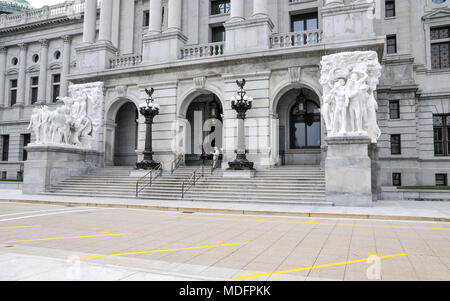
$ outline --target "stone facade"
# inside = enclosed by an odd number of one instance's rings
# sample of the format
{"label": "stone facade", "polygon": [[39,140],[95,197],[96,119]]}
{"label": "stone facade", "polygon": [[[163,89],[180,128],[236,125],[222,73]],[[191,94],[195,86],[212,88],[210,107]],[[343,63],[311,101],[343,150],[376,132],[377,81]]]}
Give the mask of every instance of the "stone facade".
{"label": "stone facade", "polygon": [[[382,135],[369,154],[377,171],[371,178],[381,192],[380,186],[392,186],[392,173],[402,173],[402,185],[435,185],[435,173],[450,173],[450,157],[434,156],[433,114],[450,114],[450,69],[432,69],[430,29],[450,25],[450,1],[438,5],[431,0],[395,1],[395,17],[385,17],[385,1],[339,0],[232,0],[214,10],[211,0],[87,0],[69,2],[28,12],[23,15],[0,16],[0,135],[9,135],[9,162],[0,162],[0,171],[8,171],[8,178],[16,178],[14,170],[22,161],[21,134],[33,133],[26,129],[34,106],[45,103],[52,109],[55,87],[59,86],[59,96],[66,96],[69,83],[104,82],[105,108],[100,138],[101,151],[98,165],[131,164],[130,147],[135,149],[136,161],[142,160],[145,138],[145,125],[142,115],[132,121],[123,120],[124,116],[133,117],[133,112],[120,112],[127,103],[137,107],[146,99],[145,88],[155,88],[154,99],[162,106],[153,126],[153,157],[167,168],[179,153],[185,153],[198,138],[185,134],[196,125],[189,119],[191,105],[205,98],[214,98],[220,103],[222,116],[214,116],[223,122],[223,153],[225,163],[234,160],[237,137],[236,112],[231,109],[230,97],[237,92],[236,80],[247,79],[246,91],[254,100],[246,122],[247,156],[257,169],[270,168],[278,164],[325,164],[327,148],[325,125],[320,121],[320,144],[304,148],[292,147],[291,139],[303,139],[294,133],[289,117],[300,90],[319,107],[322,101],[322,88],[319,82],[322,55],[344,51],[361,50],[377,50],[383,70],[378,90],[378,121]],[[312,15],[317,21],[317,28],[292,32],[299,15]],[[390,134],[401,134],[401,155],[391,155]],[[390,119],[389,101],[399,101],[400,119]],[[396,35],[396,53],[387,53],[386,36]],[[32,80],[39,76],[37,99],[33,99]],[[225,41],[216,41],[217,27],[226,31]],[[121,140],[116,134],[126,131],[138,132]],[[16,93],[15,105],[11,106],[11,93]],[[119,159],[122,150],[126,150],[127,159]],[[17,79],[16,91],[10,84]]]}

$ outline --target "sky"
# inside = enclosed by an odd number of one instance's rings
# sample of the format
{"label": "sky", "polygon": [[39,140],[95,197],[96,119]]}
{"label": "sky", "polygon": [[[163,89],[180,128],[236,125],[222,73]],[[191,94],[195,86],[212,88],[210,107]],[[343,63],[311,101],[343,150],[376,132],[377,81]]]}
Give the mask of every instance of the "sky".
{"label": "sky", "polygon": [[26,0],[35,8],[39,8],[45,5],[51,5],[58,4],[64,2],[64,0]]}

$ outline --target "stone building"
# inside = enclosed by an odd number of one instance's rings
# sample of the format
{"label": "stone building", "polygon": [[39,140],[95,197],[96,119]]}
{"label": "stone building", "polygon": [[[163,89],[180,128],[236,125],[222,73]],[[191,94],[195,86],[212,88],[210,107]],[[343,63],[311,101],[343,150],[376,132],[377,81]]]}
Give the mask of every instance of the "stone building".
{"label": "stone building", "polygon": [[383,135],[371,149],[374,171],[373,183],[379,193],[384,186],[423,186],[446,185],[450,167],[450,0],[440,0],[176,0],[75,0],[48,7],[0,17],[0,145],[2,178],[14,178],[27,156],[24,146],[35,138],[28,126],[32,108],[44,104],[52,108],[57,105],[57,97],[67,96],[69,84],[104,82],[105,101],[100,146],[100,166],[130,166],[142,158],[145,138],[144,118],[138,114],[138,106],[146,99],[145,88],[155,88],[154,98],[162,107],[153,127],[153,147],[155,159],[167,167],[180,154],[191,164],[199,163],[203,140],[211,134],[212,128],[203,128],[206,119],[223,124],[221,135],[215,137],[215,145],[223,148],[224,163],[234,160],[236,138],[236,112],[232,110],[229,100],[237,90],[236,81],[245,77],[247,93],[254,98],[253,107],[248,113],[246,137],[249,150],[248,157],[258,169],[269,169],[277,165],[322,165],[326,156],[326,133],[320,113],[322,89],[319,81],[322,55],[349,50],[376,50],[383,67],[383,73],[378,89],[378,121]]}

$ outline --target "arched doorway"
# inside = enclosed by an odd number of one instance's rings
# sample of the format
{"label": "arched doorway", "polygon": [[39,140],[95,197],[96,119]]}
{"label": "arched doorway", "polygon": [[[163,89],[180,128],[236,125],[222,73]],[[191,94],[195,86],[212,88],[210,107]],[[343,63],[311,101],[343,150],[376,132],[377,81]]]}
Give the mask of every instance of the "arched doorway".
{"label": "arched doorway", "polygon": [[188,165],[200,165],[204,159],[208,161],[212,160],[212,154],[211,154],[216,146],[221,150],[223,144],[222,137],[223,109],[220,101],[216,95],[212,93],[206,93],[198,96],[189,104],[186,114],[186,119],[189,125],[186,134],[190,136],[185,139],[186,143],[185,164]]}
{"label": "arched doorway", "polygon": [[137,160],[137,156],[136,151],[137,147],[138,127],[138,111],[135,105],[131,102],[127,102],[121,106],[117,113],[115,120],[116,127],[115,128],[114,155],[114,166],[132,166],[136,164]]}
{"label": "arched doorway", "polygon": [[280,99],[277,106],[277,112],[279,119],[279,157],[278,165],[316,165],[320,164],[321,156],[321,126],[320,99],[312,90],[305,88],[300,88],[287,91]]}

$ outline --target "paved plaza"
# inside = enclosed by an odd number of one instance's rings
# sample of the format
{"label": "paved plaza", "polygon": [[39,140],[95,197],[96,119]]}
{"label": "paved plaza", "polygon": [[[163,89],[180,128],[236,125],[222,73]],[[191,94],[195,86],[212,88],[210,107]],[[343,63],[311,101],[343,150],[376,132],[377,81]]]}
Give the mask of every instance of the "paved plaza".
{"label": "paved plaza", "polygon": [[322,218],[248,215],[159,211],[119,208],[100,208],[6,202],[0,202],[0,280],[236,280],[291,280],[295,281],[318,280],[450,280],[450,225],[444,222],[376,220],[345,218]]}

